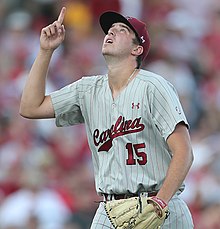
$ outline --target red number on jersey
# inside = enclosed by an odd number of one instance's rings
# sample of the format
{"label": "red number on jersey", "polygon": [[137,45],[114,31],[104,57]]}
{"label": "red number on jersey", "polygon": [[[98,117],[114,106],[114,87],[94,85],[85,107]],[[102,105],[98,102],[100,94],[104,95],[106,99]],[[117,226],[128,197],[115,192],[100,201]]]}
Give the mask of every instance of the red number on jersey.
{"label": "red number on jersey", "polygon": [[[128,159],[126,160],[126,164],[129,165],[135,165],[136,163],[136,162],[140,165],[145,165],[147,162],[147,154],[142,150],[142,151],[140,150],[146,148],[145,147],[145,143],[136,144],[128,143],[126,144],[126,148],[128,152]],[[135,152],[135,156],[134,154]],[[137,156],[137,160],[136,158]]]}

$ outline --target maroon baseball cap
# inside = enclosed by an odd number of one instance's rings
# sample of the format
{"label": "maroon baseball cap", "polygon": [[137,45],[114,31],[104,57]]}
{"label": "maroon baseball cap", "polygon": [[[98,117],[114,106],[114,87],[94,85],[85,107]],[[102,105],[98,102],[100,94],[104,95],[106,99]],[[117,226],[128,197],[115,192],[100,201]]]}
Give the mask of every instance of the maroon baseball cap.
{"label": "maroon baseball cap", "polygon": [[112,25],[112,24],[120,22],[125,24],[131,28],[133,30],[140,42],[140,45],[143,46],[142,60],[144,60],[148,53],[150,48],[150,41],[149,34],[147,30],[146,25],[145,23],[133,17],[125,17],[118,13],[113,11],[108,11],[106,12],[105,12],[101,15],[99,20],[101,27],[106,35]]}

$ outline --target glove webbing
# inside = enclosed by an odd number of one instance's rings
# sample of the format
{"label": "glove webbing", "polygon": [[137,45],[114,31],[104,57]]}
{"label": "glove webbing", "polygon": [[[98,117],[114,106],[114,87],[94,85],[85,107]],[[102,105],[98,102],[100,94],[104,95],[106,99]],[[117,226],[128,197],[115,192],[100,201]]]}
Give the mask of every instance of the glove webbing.
{"label": "glove webbing", "polygon": [[[125,229],[131,229],[135,226],[136,218],[138,215],[138,210],[137,213],[131,217],[128,221],[124,221],[123,224],[124,227],[126,225]],[[118,217],[130,212],[132,210],[136,208],[136,209],[140,208],[140,214],[142,211],[142,205],[141,198],[139,197],[137,197],[139,201],[139,202],[140,203],[135,206],[129,208],[125,210],[120,214],[117,217]],[[110,216],[107,210],[106,209],[105,205],[104,207],[105,209],[108,217],[110,221],[114,227],[116,229],[120,226],[123,226],[121,225],[115,225]],[[109,209],[110,212],[113,209]],[[113,219],[116,218],[116,217],[112,217]]]}

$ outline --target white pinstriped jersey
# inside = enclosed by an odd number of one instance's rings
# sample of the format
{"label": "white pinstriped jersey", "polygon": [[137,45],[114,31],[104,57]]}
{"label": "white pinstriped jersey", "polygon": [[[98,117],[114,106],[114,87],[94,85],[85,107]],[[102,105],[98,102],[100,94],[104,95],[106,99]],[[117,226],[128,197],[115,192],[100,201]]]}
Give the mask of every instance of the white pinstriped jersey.
{"label": "white pinstriped jersey", "polygon": [[51,94],[52,101],[55,112],[57,126],[66,126],[81,123],[85,123],[89,143],[92,153],[94,168],[96,188],[97,192],[110,193],[125,193],[130,192],[159,190],[165,177],[172,156],[167,144],[166,140],[173,131],[178,123],[183,122],[188,125],[185,115],[174,87],[162,77],[151,72],[141,69],[134,79],[120,93],[114,101],[108,82],[108,75],[102,75],[85,77]]}

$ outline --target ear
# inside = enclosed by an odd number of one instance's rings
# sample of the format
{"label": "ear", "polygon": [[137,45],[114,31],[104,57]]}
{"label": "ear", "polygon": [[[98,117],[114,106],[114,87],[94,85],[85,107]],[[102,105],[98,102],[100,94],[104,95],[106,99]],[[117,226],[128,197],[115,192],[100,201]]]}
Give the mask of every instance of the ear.
{"label": "ear", "polygon": [[140,45],[139,45],[133,49],[131,53],[132,55],[137,56],[141,55],[143,52],[143,47]]}

